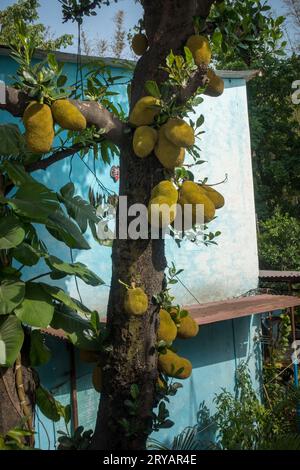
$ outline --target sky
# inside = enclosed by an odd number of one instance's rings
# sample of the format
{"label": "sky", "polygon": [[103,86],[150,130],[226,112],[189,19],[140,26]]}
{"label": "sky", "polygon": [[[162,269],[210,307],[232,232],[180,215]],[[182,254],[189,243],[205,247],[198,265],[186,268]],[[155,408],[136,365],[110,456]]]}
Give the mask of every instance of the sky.
{"label": "sky", "polygon": [[[141,5],[133,0],[120,0],[116,3],[112,3],[109,7],[105,6],[97,10],[97,16],[85,17],[83,27],[88,37],[92,40],[98,38],[107,40],[111,42],[114,32],[113,17],[118,10],[122,9],[125,14],[125,22],[124,26],[127,31],[135,25],[142,16],[142,9]],[[77,38],[77,29],[75,24],[70,22],[62,24],[61,4],[56,0],[39,0],[41,5],[39,10],[40,16],[40,21],[51,28],[52,33],[57,36],[65,33],[72,34]],[[286,7],[283,0],[269,0],[269,3],[277,15],[284,15],[286,12]],[[0,0],[0,10],[8,6],[14,4],[16,0]],[[292,39],[294,32],[293,27],[289,24],[287,29]],[[65,50],[69,52],[76,52],[76,46],[74,45]],[[125,57],[130,57],[130,51],[128,46],[125,51]],[[110,50],[106,55],[113,55]]]}

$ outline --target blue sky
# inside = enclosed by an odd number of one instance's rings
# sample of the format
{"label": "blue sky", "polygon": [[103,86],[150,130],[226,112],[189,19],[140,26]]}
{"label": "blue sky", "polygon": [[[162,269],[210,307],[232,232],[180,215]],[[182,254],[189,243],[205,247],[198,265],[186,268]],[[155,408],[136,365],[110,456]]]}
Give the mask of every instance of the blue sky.
{"label": "blue sky", "polygon": [[[97,16],[85,18],[83,28],[90,39],[99,38],[108,40],[110,42],[114,33],[114,29],[113,18],[116,12],[121,9],[125,12],[125,29],[128,30],[134,26],[142,16],[142,9],[141,5],[133,0],[120,0],[116,3],[113,2],[109,7],[105,6],[97,10]],[[61,6],[57,0],[39,0],[41,5],[40,10],[40,21],[50,27],[52,32],[56,35],[67,33],[72,34],[77,38],[77,33],[76,24],[69,22],[62,24]],[[285,14],[286,10],[283,0],[269,0],[269,3],[277,15]],[[14,0],[0,0],[0,8],[2,9],[16,2]],[[75,46],[72,46],[66,50],[75,53]],[[293,29],[289,26],[289,34],[293,36]],[[128,47],[124,55],[131,55]],[[106,55],[112,55],[109,51]]]}

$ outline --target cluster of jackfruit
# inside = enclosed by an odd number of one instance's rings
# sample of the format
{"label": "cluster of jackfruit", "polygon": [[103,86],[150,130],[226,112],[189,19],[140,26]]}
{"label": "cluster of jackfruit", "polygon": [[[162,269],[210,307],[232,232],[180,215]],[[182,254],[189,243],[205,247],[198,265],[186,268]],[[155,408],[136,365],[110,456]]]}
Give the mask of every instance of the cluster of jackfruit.
{"label": "cluster of jackfruit", "polygon": [[[178,313],[177,309],[171,309],[170,313],[167,310],[161,309],[159,313],[160,324],[157,333],[157,341],[163,341],[169,344],[173,342],[176,338],[187,339],[194,337],[198,334],[199,327],[192,317],[189,314],[180,318],[177,314]],[[159,354],[158,365],[160,372],[170,377],[174,377],[182,379],[188,378],[191,374],[192,370],[192,364],[188,359],[181,357],[174,352],[167,348],[164,353]],[[158,381],[158,387],[162,389],[166,387],[161,377]]]}
{"label": "cluster of jackfruit", "polygon": [[139,33],[134,35],[131,46],[133,51],[136,55],[141,56],[145,53],[148,48],[148,39],[145,34],[141,33]]}
{"label": "cluster of jackfruit", "polygon": [[140,316],[146,313],[148,306],[148,298],[146,294],[142,288],[138,287],[132,287],[127,289],[124,300],[124,308],[125,312],[129,315]]}
{"label": "cluster of jackfruit", "polygon": [[158,135],[158,141],[154,150],[156,156],[165,169],[172,170],[183,165],[185,156],[185,148],[194,145],[195,137],[193,128],[183,120],[178,118],[171,118],[165,124],[160,127]]}
{"label": "cluster of jackfruit", "polygon": [[155,227],[164,228],[174,221],[176,214],[176,206],[178,198],[178,194],[177,190],[171,181],[165,180],[162,181],[152,189],[151,195],[148,207],[148,219],[151,226]]}
{"label": "cluster of jackfruit", "polygon": [[46,153],[51,150],[54,138],[54,124],[57,123],[64,129],[76,131],[80,131],[86,129],[86,120],[82,114],[72,103],[65,99],[54,101],[51,107],[46,104],[42,104],[35,101],[30,102],[25,111],[23,117],[23,121],[25,128],[25,139],[29,150],[33,153]]}

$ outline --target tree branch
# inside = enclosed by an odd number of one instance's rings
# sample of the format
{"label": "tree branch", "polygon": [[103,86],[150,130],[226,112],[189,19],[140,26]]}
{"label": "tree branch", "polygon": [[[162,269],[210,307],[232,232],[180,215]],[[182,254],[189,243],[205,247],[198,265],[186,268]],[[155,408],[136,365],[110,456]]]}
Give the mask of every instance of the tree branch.
{"label": "tree branch", "polygon": [[46,158],[41,160],[39,160],[25,167],[27,172],[32,172],[40,169],[45,170],[51,165],[64,159],[75,154],[86,147],[81,144],[78,144],[73,146],[62,150],[54,152],[53,154]]}
{"label": "tree branch", "polygon": [[[86,118],[88,127],[94,126],[99,130],[103,130],[105,131],[104,135],[116,145],[121,145],[123,139],[125,134],[124,133],[125,124],[98,103],[93,101],[88,101],[70,100],[81,112],[84,116]],[[6,110],[15,117],[22,117],[30,98],[23,92],[14,88],[5,85],[5,98],[4,103],[0,101],[0,110]]]}

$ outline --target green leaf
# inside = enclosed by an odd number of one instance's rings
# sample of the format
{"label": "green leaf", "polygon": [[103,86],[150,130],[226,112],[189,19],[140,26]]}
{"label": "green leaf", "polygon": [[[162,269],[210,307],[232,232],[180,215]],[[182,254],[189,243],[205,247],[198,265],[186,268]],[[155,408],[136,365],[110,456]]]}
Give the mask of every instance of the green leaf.
{"label": "green leaf", "polygon": [[72,310],[73,310],[79,313],[86,314],[91,314],[91,311],[80,302],[77,300],[70,297],[66,292],[59,288],[58,287],[42,283],[40,283],[40,286],[54,299],[60,302],[61,302]]}
{"label": "green leaf", "polygon": [[24,228],[20,222],[15,216],[9,215],[10,216],[5,216],[1,218],[0,223],[0,250],[9,249],[13,248],[21,244],[25,236],[25,232]]}
{"label": "green leaf", "polygon": [[24,142],[24,138],[20,131],[18,126],[14,124],[0,124],[0,155],[5,156],[19,156],[22,152],[25,146]]}
{"label": "green leaf", "polygon": [[62,406],[53,396],[49,391],[40,385],[36,390],[36,402],[41,412],[49,419],[55,422],[59,421],[61,417],[60,409]]}
{"label": "green leaf", "polygon": [[26,184],[40,184],[33,178],[32,178],[30,174],[25,171],[24,167],[20,164],[15,162],[11,163],[10,161],[5,161],[2,166],[3,168],[7,173],[9,177],[16,186],[20,186]]}
{"label": "green leaf", "polygon": [[223,36],[221,31],[216,31],[218,30],[214,31],[212,38],[213,45],[218,49],[221,47],[223,39]]}
{"label": "green leaf", "polygon": [[12,280],[4,279],[0,284],[0,315],[6,315],[12,312],[23,300],[25,293],[25,285],[22,281],[16,280]]}
{"label": "green leaf", "polygon": [[104,281],[101,279],[94,273],[90,270],[83,264],[79,262],[75,263],[67,263],[54,256],[50,256],[44,259],[48,265],[55,272],[51,276],[52,280],[56,278],[55,270],[66,275],[75,275],[84,281],[87,285],[98,286],[104,284]]}
{"label": "green leaf", "polygon": [[31,366],[36,367],[45,364],[49,361],[51,357],[51,353],[49,349],[45,344],[45,340],[42,334],[39,330],[32,330],[30,337],[30,346],[29,357]]}
{"label": "green leaf", "polygon": [[138,398],[139,394],[139,388],[137,384],[132,384],[130,390],[131,397],[135,400]]}
{"label": "green leaf", "polygon": [[58,196],[61,202],[63,202],[65,206],[70,217],[74,219],[78,224],[83,234],[86,231],[89,221],[96,223],[98,223],[100,219],[96,216],[96,209],[88,202],[83,199],[78,195],[74,196],[74,192],[75,188],[73,183],[69,183],[60,190],[61,195]]}
{"label": "green leaf", "polygon": [[23,344],[24,338],[24,333],[22,328],[21,323],[14,315],[9,315],[4,317],[0,318],[0,365],[4,366],[9,367],[13,365],[20,351]]}
{"label": "green leaf", "polygon": [[158,86],[156,82],[151,80],[147,80],[145,84],[145,90],[152,96],[156,98],[160,98],[161,96],[161,94]]}
{"label": "green leaf", "polygon": [[60,206],[55,193],[43,185],[35,182],[33,183],[26,183],[20,187],[14,198],[7,201],[17,214],[37,222],[45,222],[49,215],[56,211]]}
{"label": "green leaf", "polygon": [[101,344],[98,338],[94,333],[91,327],[90,322],[84,319],[80,316],[71,310],[67,307],[62,307],[57,309],[56,309],[51,323],[51,327],[55,329],[62,329],[66,334],[72,343],[77,347],[83,349],[99,351],[101,346]]}
{"label": "green leaf", "polygon": [[46,223],[46,227],[50,234],[55,238],[63,242],[71,248],[78,249],[90,249],[89,245],[83,236],[77,225],[67,218],[63,212],[59,209],[52,213],[48,218]]}
{"label": "green leaf", "polygon": [[54,308],[51,296],[44,291],[37,283],[26,282],[25,296],[23,302],[19,305],[15,311],[16,316],[25,324],[36,327],[42,328],[46,328],[50,323],[52,319],[54,312]]}
{"label": "green leaf", "polygon": [[22,243],[22,244],[17,247],[13,249],[12,254],[13,258],[14,258],[20,263],[23,265],[29,266],[33,266],[37,264],[39,260],[41,255],[40,252],[33,248],[32,246],[25,242]]}

